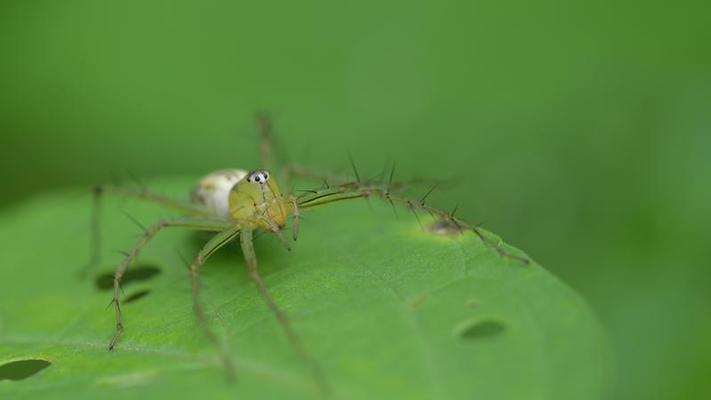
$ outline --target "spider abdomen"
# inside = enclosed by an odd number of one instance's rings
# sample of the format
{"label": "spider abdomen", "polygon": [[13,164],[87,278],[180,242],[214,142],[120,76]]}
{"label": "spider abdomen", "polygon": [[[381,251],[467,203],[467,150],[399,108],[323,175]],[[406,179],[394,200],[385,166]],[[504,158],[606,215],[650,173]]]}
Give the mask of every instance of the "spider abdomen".
{"label": "spider abdomen", "polygon": [[227,169],[215,171],[209,174],[200,179],[200,180],[191,193],[191,202],[205,207],[216,215],[227,219],[231,217],[229,206],[229,196],[231,189],[249,173],[245,170],[237,169]]}

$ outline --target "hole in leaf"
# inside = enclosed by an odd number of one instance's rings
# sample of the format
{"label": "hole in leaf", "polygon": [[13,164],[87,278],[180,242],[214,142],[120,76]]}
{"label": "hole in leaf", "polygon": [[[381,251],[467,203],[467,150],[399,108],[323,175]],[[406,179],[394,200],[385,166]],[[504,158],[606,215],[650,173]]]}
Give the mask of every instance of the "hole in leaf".
{"label": "hole in leaf", "polygon": [[133,293],[124,299],[123,302],[124,304],[134,302],[146,296],[150,293],[150,290],[146,289],[147,290],[141,290],[134,293]]}
{"label": "hole in leaf", "polygon": [[467,321],[460,325],[457,330],[457,334],[461,339],[468,340],[478,339],[496,336],[502,333],[506,330],[506,325],[500,321],[492,319],[485,319],[487,320]]}
{"label": "hole in leaf", "polygon": [[[161,273],[158,267],[150,265],[138,265],[132,268],[129,268],[123,276],[121,283],[123,287],[131,282],[136,281],[146,281]],[[103,290],[108,290],[113,289],[114,273],[105,273],[100,275],[95,279],[95,283],[98,289]]]}
{"label": "hole in leaf", "polygon": [[437,235],[448,236],[453,236],[461,234],[463,231],[463,229],[453,221],[448,219],[443,219],[433,223],[428,226],[428,230],[432,233]]}
{"label": "hole in leaf", "polygon": [[13,361],[0,365],[0,381],[6,380],[15,381],[26,379],[34,375],[43,369],[51,365],[49,361],[38,359],[28,359],[26,360],[21,360]]}

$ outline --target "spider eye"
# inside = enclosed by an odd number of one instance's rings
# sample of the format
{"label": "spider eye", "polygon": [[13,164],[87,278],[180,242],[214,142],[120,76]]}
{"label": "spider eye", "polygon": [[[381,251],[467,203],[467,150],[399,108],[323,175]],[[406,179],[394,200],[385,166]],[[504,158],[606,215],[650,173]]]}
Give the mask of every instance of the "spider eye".
{"label": "spider eye", "polygon": [[267,171],[263,170],[259,170],[251,173],[250,174],[247,179],[248,182],[253,183],[263,184],[266,183],[269,178],[269,174]]}

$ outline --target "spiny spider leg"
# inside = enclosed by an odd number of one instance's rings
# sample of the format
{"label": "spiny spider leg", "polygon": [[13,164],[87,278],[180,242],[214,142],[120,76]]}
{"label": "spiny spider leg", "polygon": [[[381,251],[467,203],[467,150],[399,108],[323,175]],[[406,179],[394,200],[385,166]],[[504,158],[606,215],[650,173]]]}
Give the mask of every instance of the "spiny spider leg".
{"label": "spiny spider leg", "polygon": [[[358,182],[352,182],[353,176],[340,175],[318,172],[310,168],[292,164],[284,166],[284,174],[286,180],[295,178],[316,180],[324,183],[324,189],[328,189],[332,186],[335,187],[352,183],[360,183]],[[406,189],[413,186],[441,184],[445,181],[423,178],[395,181],[391,179],[387,182],[383,179],[386,171],[382,171],[377,176],[363,180],[361,183],[367,185],[386,184],[390,183],[390,190],[395,191]],[[391,175],[395,169],[390,169]]]}
{"label": "spiny spider leg", "polygon": [[349,181],[353,178],[349,176],[318,172],[310,168],[294,164],[284,165],[282,172],[285,181],[290,181],[295,178],[300,179],[312,179],[321,181],[327,184],[341,184]]}
{"label": "spiny spider leg", "polygon": [[101,233],[100,229],[101,203],[104,194],[112,194],[120,196],[132,198],[143,201],[153,203],[175,209],[182,212],[187,215],[206,217],[211,217],[212,215],[209,211],[198,205],[175,200],[166,196],[142,190],[138,190],[127,187],[114,185],[100,185],[94,187],[93,192],[92,207],[92,211],[90,223],[90,250],[89,263],[81,273],[85,276],[93,274],[100,261],[100,249]]}
{"label": "spiny spider leg", "polygon": [[305,170],[304,168],[293,166],[287,163],[283,160],[278,159],[274,155],[272,139],[272,124],[269,116],[265,113],[258,113],[256,117],[257,123],[257,128],[259,136],[259,144],[260,162],[261,168],[273,171],[278,171],[280,176],[285,183],[291,183],[294,177],[308,177],[321,176],[317,174],[302,174]]}
{"label": "spiny spider leg", "polygon": [[301,217],[299,210],[298,204],[296,198],[290,195],[289,200],[293,208],[292,221],[292,230],[293,240],[296,241],[298,237]]}
{"label": "spiny spider leg", "polygon": [[261,167],[264,169],[271,169],[272,165],[272,158],[271,130],[271,122],[268,116],[262,112],[257,115],[257,123],[259,135],[259,144]]}
{"label": "spiny spider leg", "polygon": [[292,328],[289,320],[285,313],[277,306],[257,269],[257,260],[253,244],[253,234],[252,230],[246,229],[240,232],[240,242],[243,254],[247,263],[248,272],[250,277],[256,286],[259,294],[263,298],[281,326],[295,351],[310,371],[317,383],[319,388],[323,392],[328,392],[326,381],[320,368],[316,362],[308,355],[300,339]]}
{"label": "spiny spider leg", "polygon": [[292,176],[292,168],[284,163],[284,160],[279,160],[272,155],[274,154],[272,141],[272,124],[269,116],[265,113],[258,113],[256,117],[257,123],[257,128],[259,136],[259,144],[260,162],[261,168],[274,171],[278,171],[275,167],[278,165],[282,168],[278,170],[280,173],[285,182],[291,182]]}
{"label": "spiny spider leg", "polygon": [[[260,163],[262,168],[276,171],[276,166],[280,166],[279,170],[281,179],[289,185],[295,179],[311,179],[323,182],[325,187],[328,188],[329,184],[342,185],[347,183],[352,180],[351,176],[321,172],[305,166],[291,163],[278,159],[274,156],[272,132],[272,124],[268,115],[260,112],[257,116],[257,125],[259,136]],[[414,179],[406,181],[392,182],[392,174],[394,170],[394,165],[390,172],[390,190],[401,190],[412,185],[432,185],[436,180],[428,179]],[[351,154],[348,154],[351,167],[356,177],[358,182],[360,182],[360,178]],[[363,183],[373,184],[382,183],[381,179],[368,178],[363,180]],[[385,175],[386,171],[384,169],[380,175],[381,178]]]}
{"label": "spiny spider leg", "polygon": [[410,209],[416,214],[417,210],[424,211],[440,219],[451,222],[460,230],[469,230],[475,233],[485,245],[495,250],[500,256],[512,259],[525,264],[531,263],[528,259],[508,253],[502,247],[487,236],[482,229],[477,226],[471,226],[451,213],[447,213],[434,207],[425,204],[424,199],[417,203],[394,193],[380,185],[365,184],[357,182],[350,182],[339,186],[323,190],[312,191],[306,196],[302,197],[299,201],[298,206],[305,209],[333,202],[357,198],[363,198],[378,197],[392,204],[397,203]]}
{"label": "spiny spider leg", "polygon": [[116,316],[116,331],[109,345],[109,350],[113,350],[124,331],[124,326],[120,306],[120,302],[121,280],[126,271],[129,266],[135,259],[143,248],[164,228],[171,227],[179,227],[193,230],[212,231],[222,231],[230,227],[224,222],[220,222],[213,220],[207,220],[193,219],[185,218],[187,219],[165,220],[161,221],[149,227],[145,232],[143,236],[128,253],[122,262],[118,267],[114,275],[114,290],[112,302],[113,303]]}
{"label": "spiny spider leg", "polygon": [[222,363],[230,379],[234,378],[234,368],[227,349],[223,346],[218,338],[210,328],[206,316],[204,309],[200,300],[200,288],[199,273],[207,258],[219,249],[233,240],[239,233],[238,227],[233,227],[217,234],[206,243],[192,262],[190,266],[190,273],[193,303],[193,310],[199,325],[205,335],[214,347],[218,349]]}

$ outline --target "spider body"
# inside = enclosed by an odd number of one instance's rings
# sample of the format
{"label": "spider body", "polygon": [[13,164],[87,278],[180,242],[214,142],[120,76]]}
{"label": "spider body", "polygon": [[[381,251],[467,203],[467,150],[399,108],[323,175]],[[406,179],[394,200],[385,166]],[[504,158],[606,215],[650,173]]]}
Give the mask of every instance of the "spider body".
{"label": "spider body", "polygon": [[241,169],[227,169],[213,172],[201,178],[191,195],[191,202],[204,208],[215,215],[243,228],[279,231],[285,227],[288,217],[295,213],[296,202],[282,194],[276,181],[267,170],[256,170],[248,172]]}

